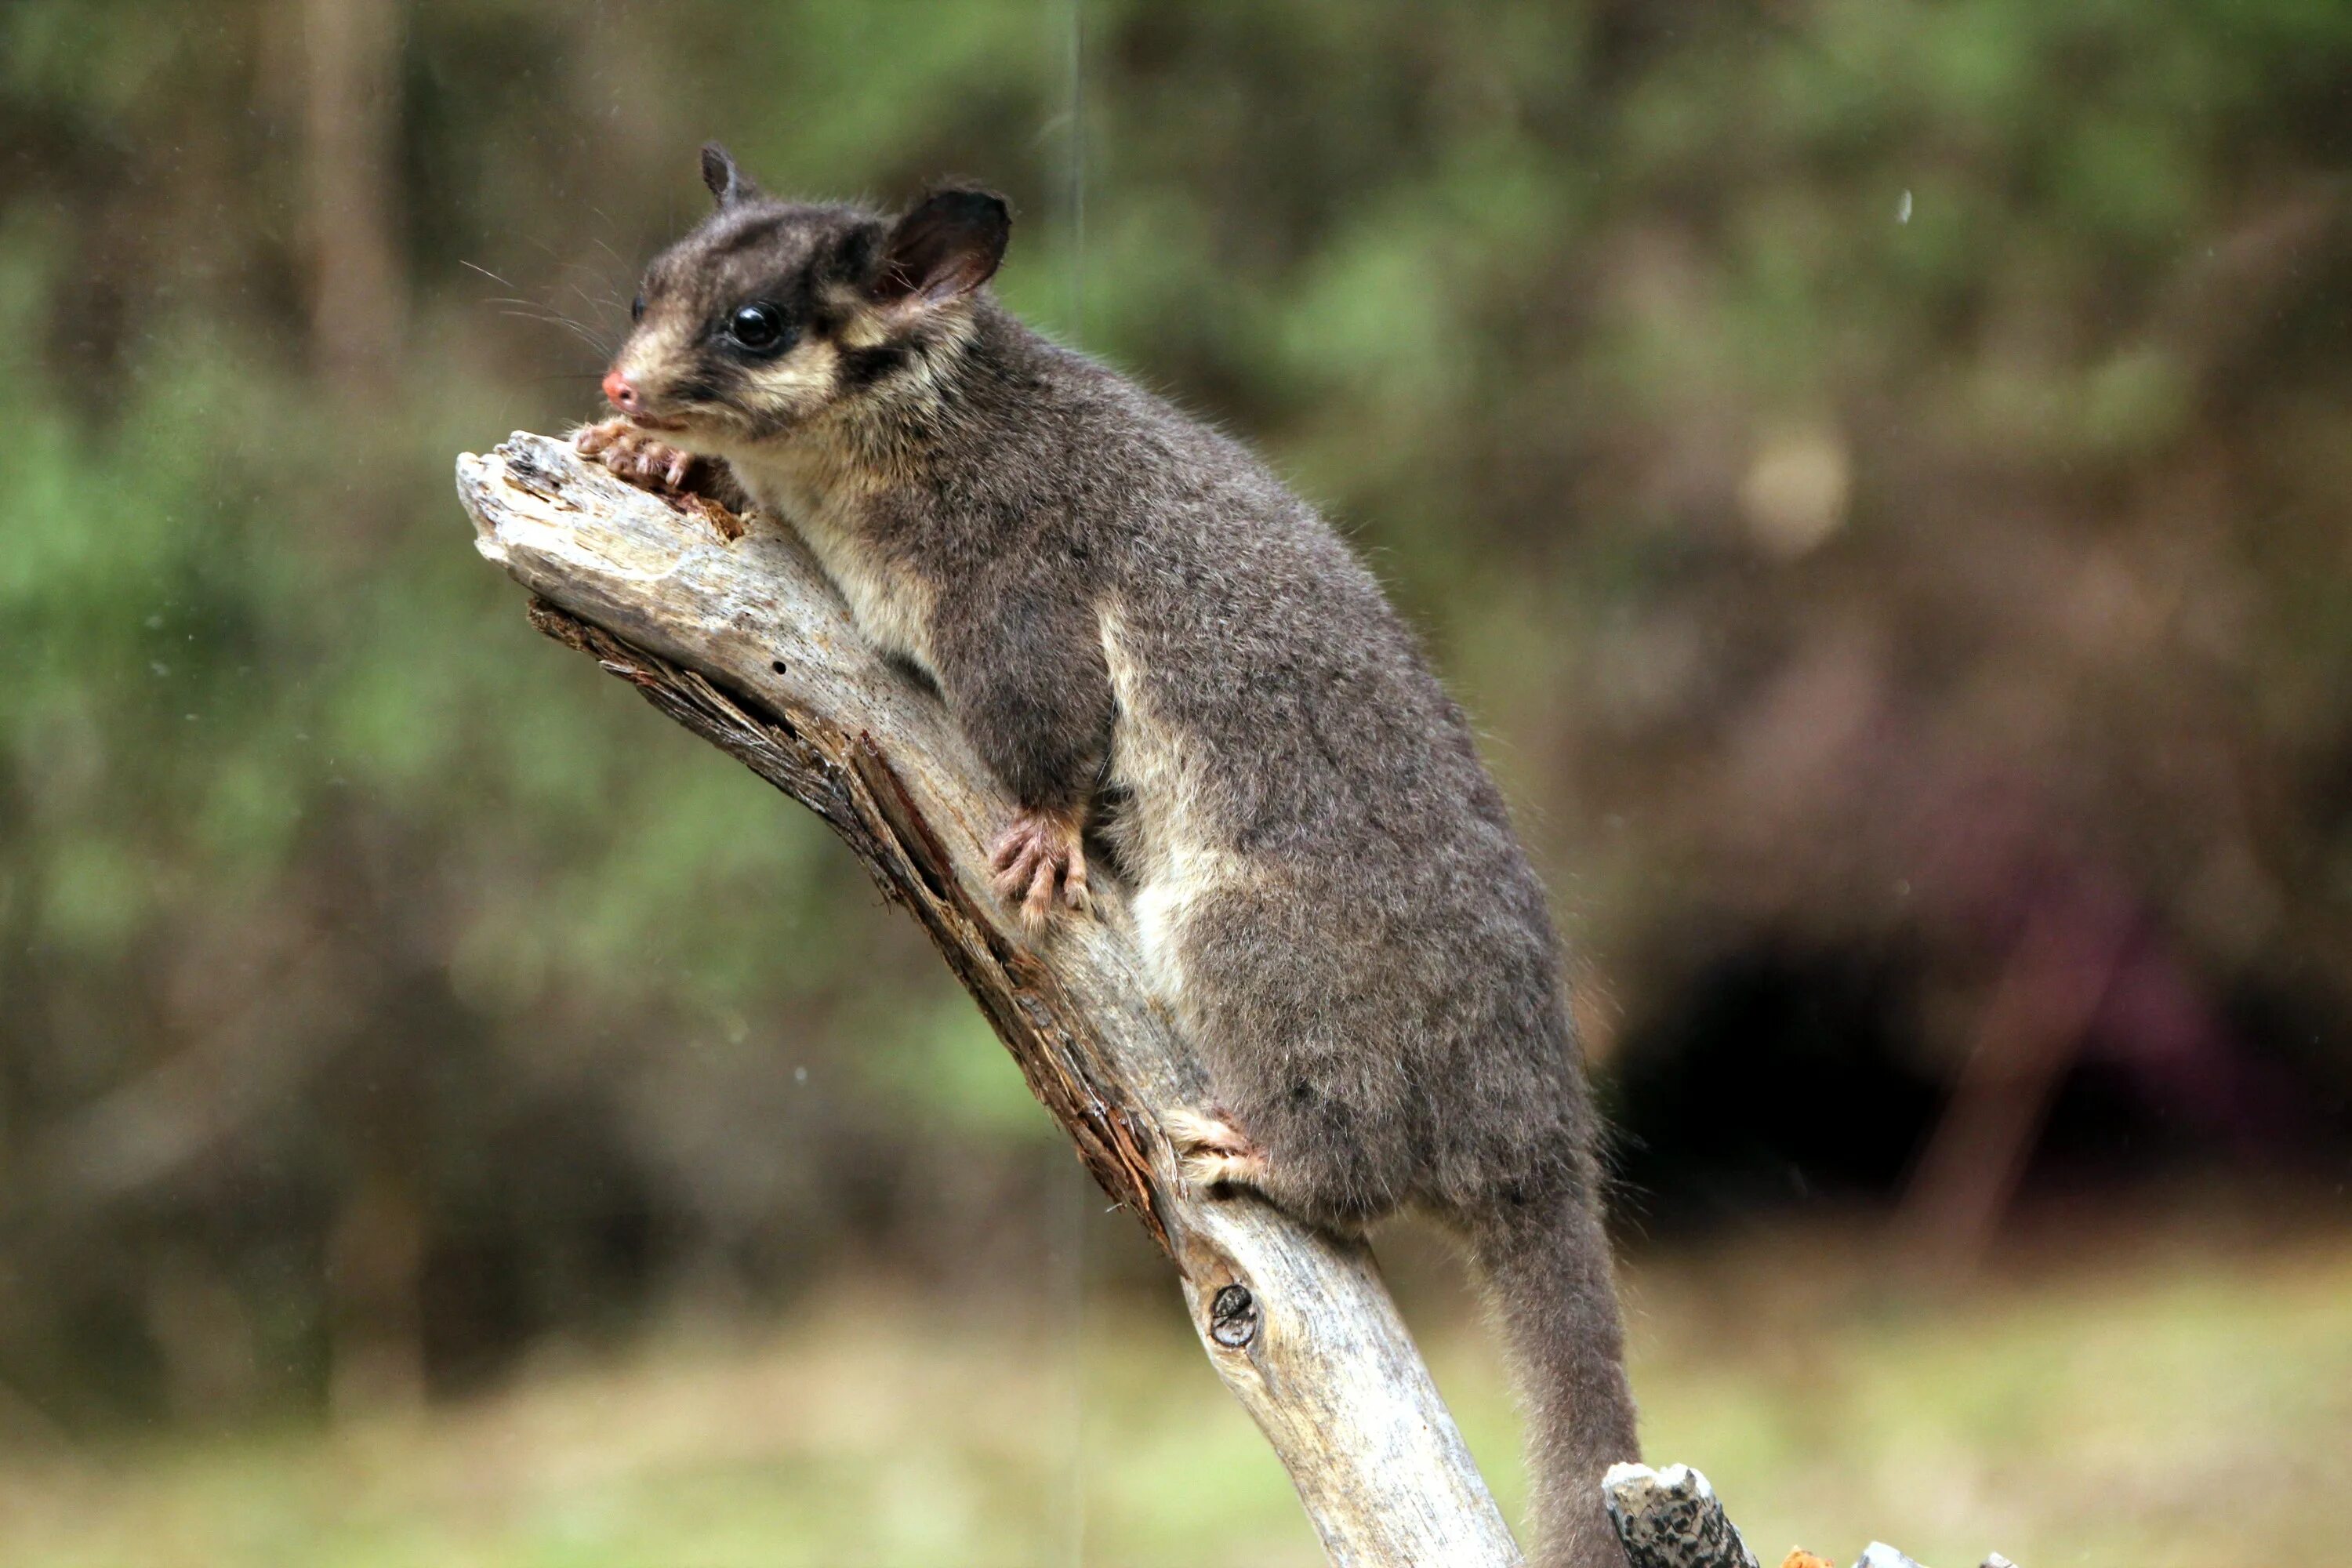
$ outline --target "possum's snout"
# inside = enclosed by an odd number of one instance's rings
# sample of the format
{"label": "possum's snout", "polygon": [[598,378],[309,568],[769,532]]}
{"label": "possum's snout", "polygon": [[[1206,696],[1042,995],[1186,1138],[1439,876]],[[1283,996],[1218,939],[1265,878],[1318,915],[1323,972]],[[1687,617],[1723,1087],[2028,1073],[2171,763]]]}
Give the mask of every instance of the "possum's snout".
{"label": "possum's snout", "polygon": [[683,427],[677,422],[654,418],[646,414],[646,398],[628,374],[617,366],[606,373],[601,384],[604,393],[612,406],[641,428],[658,431],[676,431]]}

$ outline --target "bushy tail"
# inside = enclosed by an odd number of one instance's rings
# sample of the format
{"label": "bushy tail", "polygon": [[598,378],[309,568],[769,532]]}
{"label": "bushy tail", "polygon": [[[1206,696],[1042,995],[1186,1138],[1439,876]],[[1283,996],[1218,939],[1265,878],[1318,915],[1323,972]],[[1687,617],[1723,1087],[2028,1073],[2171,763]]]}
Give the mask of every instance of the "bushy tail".
{"label": "bushy tail", "polygon": [[1593,1200],[1570,1191],[1549,1202],[1513,1204],[1504,1214],[1478,1215],[1469,1236],[1501,1321],[1526,1406],[1533,1530],[1529,1568],[1624,1568],[1624,1558],[1606,1514],[1600,1483],[1609,1464],[1639,1459],[1633,1404],[1623,1369],[1622,1323],[1614,1290],[1609,1244]]}

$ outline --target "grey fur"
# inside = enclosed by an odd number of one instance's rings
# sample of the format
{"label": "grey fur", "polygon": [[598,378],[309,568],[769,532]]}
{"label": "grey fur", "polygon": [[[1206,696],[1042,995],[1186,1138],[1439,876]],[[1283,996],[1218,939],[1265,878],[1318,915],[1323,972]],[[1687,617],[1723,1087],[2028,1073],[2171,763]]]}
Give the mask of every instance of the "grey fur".
{"label": "grey fur", "polygon": [[[1243,447],[1100,365],[1034,334],[981,289],[1003,245],[1001,202],[951,192],[898,222],[853,208],[733,198],[648,270],[646,321],[621,355],[667,441],[728,460],[744,491],[803,526],[877,643],[928,673],[980,753],[1025,806],[1082,818],[1091,863],[1129,887],[1140,937],[1229,1118],[1265,1157],[1259,1185],[1275,1203],[1313,1224],[1355,1232],[1407,1205],[1434,1213],[1467,1237],[1498,1301],[1529,1402],[1541,1564],[1567,1568],[1622,1564],[1599,1489],[1607,1464],[1638,1457],[1600,1193],[1595,1131],[1544,895],[1462,717],[1370,574],[1324,521]],[[728,346],[725,323],[749,300],[790,312],[794,347],[765,362]],[[943,241],[940,226],[975,214],[968,239]],[[937,288],[889,258],[916,255]]]}

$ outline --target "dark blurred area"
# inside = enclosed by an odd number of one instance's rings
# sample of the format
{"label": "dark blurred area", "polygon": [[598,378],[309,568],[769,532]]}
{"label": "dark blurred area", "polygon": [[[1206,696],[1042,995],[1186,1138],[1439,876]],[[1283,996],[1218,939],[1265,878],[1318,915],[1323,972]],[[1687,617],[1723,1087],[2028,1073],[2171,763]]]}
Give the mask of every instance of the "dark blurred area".
{"label": "dark blurred area", "polygon": [[2116,1219],[2191,1186],[2341,1209],[2352,1129],[2352,15],[2335,2],[1359,5],[553,4],[553,0],[11,0],[0,20],[0,1431],[368,1408],[482,1386],[550,1339],[611,1343],[679,1305],[766,1312],[845,1269],[933,1294],[1046,1268],[1082,1209],[1103,1270],[1154,1278],[935,961],[818,826],[527,627],[512,587],[477,562],[449,486],[454,454],[587,416],[639,262],[701,211],[694,149],[716,136],[775,190],[896,201],[951,173],[1003,187],[1020,213],[1002,288],[1015,306],[1255,443],[1360,540],[1475,716],[1556,891],[1620,1143],[1629,1244],[1705,1243],[1772,1215],[1833,1207],[1927,1269],[1966,1273],[2037,1194],[2095,1192]]}

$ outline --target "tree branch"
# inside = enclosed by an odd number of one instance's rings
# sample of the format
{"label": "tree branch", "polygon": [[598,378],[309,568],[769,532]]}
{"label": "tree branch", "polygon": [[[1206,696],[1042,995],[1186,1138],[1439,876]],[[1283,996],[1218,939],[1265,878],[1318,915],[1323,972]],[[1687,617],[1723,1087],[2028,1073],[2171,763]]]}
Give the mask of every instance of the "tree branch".
{"label": "tree branch", "polygon": [[1629,1568],[1759,1568],[1758,1562],[1734,1527],[1704,1475],[1677,1464],[1660,1471],[1631,1463],[1612,1467],[1603,1481],[1610,1515],[1627,1554]]}
{"label": "tree branch", "polygon": [[[1758,1568],[1758,1561],[1732,1524],[1705,1475],[1678,1464],[1656,1470],[1635,1463],[1612,1466],[1603,1482],[1609,1511],[1631,1568]],[[1896,1549],[1874,1541],[1866,1547],[1853,1568],[1921,1568],[1920,1564]],[[1780,1568],[1832,1568],[1827,1560],[1800,1549],[1790,1552]],[[1979,1568],[2016,1568],[1996,1552],[1985,1558]]]}
{"label": "tree branch", "polygon": [[1024,937],[991,890],[985,845],[1013,811],[935,698],[869,650],[813,561],[789,531],[756,519],[744,524],[705,500],[667,501],[580,462],[562,442],[520,433],[488,457],[461,457],[457,479],[482,552],[534,594],[533,623],[635,685],[656,706],[818,814],[844,838],[884,890],[921,922],[1103,1188],[1142,1224],[1176,1265],[1203,1350],[1276,1450],[1335,1565],[1495,1568],[1519,1561],[1508,1532],[1381,1281],[1367,1249],[1312,1232],[1250,1196],[1210,1197],[1181,1181],[1161,1123],[1168,1111],[1199,1104],[1203,1079],[1149,994],[1116,889],[1098,889],[1095,918],[1066,921],[1039,946]]}

